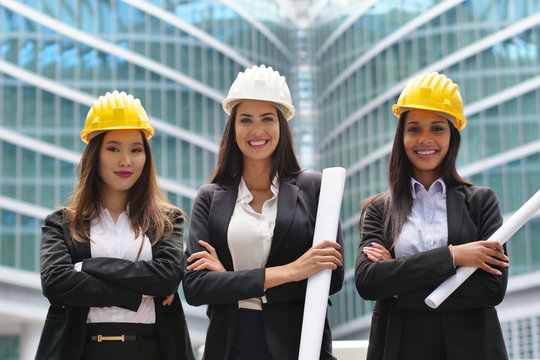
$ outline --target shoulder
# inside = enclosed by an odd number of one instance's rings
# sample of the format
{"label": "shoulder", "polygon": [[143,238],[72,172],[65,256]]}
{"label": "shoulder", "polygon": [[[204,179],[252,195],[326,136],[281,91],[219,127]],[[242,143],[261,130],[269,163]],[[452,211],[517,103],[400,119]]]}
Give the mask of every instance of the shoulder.
{"label": "shoulder", "polygon": [[[208,183],[210,184],[205,184],[199,187],[199,189],[194,199],[194,202],[204,201],[211,200],[213,196],[216,191],[220,191],[226,189],[227,185],[226,185],[219,183]],[[233,185],[228,184],[231,186]]]}
{"label": "shoulder", "polygon": [[181,223],[185,222],[186,217],[186,213],[181,209],[171,204],[167,204],[161,208],[164,215],[168,218],[174,223]]}
{"label": "shoulder", "polygon": [[66,209],[62,208],[55,211],[49,214],[45,217],[44,223],[53,225],[55,224],[59,225],[63,225],[65,222],[65,213]]}
{"label": "shoulder", "polygon": [[488,200],[497,200],[497,196],[494,190],[488,187],[482,186],[462,184],[456,186],[456,190],[464,193],[466,199],[472,202],[482,202]]}
{"label": "shoulder", "polygon": [[319,191],[321,183],[322,178],[322,174],[318,172],[311,172],[303,171],[295,176],[296,184],[300,187],[308,190],[312,190]]}

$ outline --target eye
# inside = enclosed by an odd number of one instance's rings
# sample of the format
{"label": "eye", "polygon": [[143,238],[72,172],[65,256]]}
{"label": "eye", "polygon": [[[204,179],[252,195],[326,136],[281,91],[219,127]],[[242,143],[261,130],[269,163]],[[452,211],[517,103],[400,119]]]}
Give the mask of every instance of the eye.
{"label": "eye", "polygon": [[133,151],[131,152],[136,153],[140,153],[144,152],[143,148],[138,147],[131,150]]}
{"label": "eye", "polygon": [[264,117],[263,120],[263,122],[273,122],[274,120],[274,118],[272,117]]}
{"label": "eye", "polygon": [[114,152],[118,152],[120,151],[117,147],[113,146],[110,146],[106,148],[108,152],[109,151]]}
{"label": "eye", "polygon": [[432,129],[433,132],[437,133],[441,132],[445,130],[444,127],[440,126],[434,126]]}
{"label": "eye", "polygon": [[247,124],[251,122],[251,119],[247,118],[241,118],[240,121],[240,123],[245,124]]}
{"label": "eye", "polygon": [[410,126],[412,127],[408,127],[407,130],[408,133],[415,134],[419,133],[422,130],[419,127],[415,126]]}

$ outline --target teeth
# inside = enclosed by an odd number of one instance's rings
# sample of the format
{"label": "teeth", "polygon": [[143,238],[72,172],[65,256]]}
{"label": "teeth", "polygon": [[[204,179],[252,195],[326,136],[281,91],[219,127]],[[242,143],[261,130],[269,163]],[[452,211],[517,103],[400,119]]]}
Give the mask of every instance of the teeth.
{"label": "teeth", "polygon": [[418,154],[423,155],[430,155],[435,153],[437,151],[433,150],[428,150],[424,151],[418,151]]}
{"label": "teeth", "polygon": [[266,142],[266,140],[261,140],[257,141],[250,141],[249,143],[250,145],[255,146],[264,145]]}

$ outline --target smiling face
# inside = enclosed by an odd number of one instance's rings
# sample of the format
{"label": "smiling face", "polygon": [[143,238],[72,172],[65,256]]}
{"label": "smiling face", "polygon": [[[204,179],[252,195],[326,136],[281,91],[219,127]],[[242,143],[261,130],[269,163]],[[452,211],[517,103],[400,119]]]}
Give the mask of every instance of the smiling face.
{"label": "smiling face", "polygon": [[278,144],[280,136],[278,115],[277,114],[277,109],[271,104],[265,101],[247,100],[238,105],[235,121],[235,139],[238,146],[243,155],[244,161],[271,161],[271,157]]}
{"label": "smiling face", "polygon": [[447,119],[432,111],[415,109],[408,111],[405,122],[403,139],[405,151],[412,166],[412,173],[415,179],[424,185],[426,189],[441,175],[440,165],[448,152],[451,135],[450,124]]}
{"label": "smiling face", "polygon": [[131,130],[113,130],[106,133],[100,148],[99,159],[99,167],[98,174],[104,186],[103,196],[107,196],[114,192],[126,193],[137,181],[140,177],[146,162],[146,157],[142,135],[141,131],[135,129]]}

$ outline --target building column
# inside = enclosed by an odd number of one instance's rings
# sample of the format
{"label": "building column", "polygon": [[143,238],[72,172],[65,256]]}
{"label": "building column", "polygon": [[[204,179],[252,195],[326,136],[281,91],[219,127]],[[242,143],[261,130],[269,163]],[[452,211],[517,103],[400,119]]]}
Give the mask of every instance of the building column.
{"label": "building column", "polygon": [[21,331],[19,340],[20,348],[20,360],[30,360],[34,359],[36,354],[43,326],[43,323],[37,322],[30,322],[24,323],[21,327]]}

